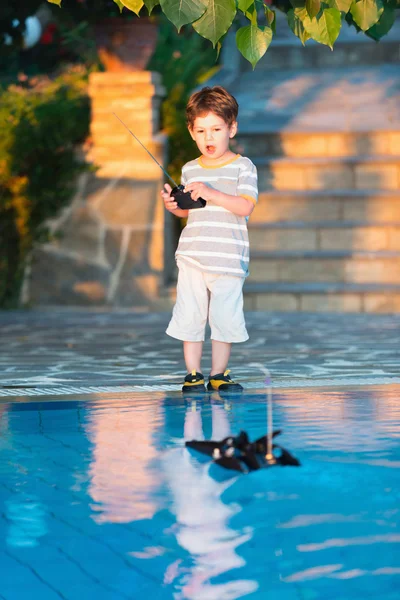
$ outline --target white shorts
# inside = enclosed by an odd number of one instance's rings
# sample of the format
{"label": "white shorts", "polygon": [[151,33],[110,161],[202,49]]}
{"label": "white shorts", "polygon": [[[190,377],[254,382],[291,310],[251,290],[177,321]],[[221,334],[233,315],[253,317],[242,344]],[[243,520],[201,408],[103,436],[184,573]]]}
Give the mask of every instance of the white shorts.
{"label": "white shorts", "polygon": [[233,276],[216,274],[204,271],[192,266],[183,260],[177,262],[179,270],[177,288],[177,297],[171,320],[166,331],[170,336],[183,341],[204,341],[205,335],[205,329],[208,317],[211,330],[211,339],[228,343],[243,342],[249,339],[245,324],[243,309],[243,290],[244,278]]}

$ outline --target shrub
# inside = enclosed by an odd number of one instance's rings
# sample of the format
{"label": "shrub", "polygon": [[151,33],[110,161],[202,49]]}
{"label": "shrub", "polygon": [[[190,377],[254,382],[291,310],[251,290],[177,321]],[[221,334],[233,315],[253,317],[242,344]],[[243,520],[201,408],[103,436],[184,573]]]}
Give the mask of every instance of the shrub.
{"label": "shrub", "polygon": [[46,220],[56,216],[59,211],[69,203],[74,193],[78,174],[90,167],[78,158],[75,147],[86,139],[89,128],[89,103],[87,95],[87,68],[74,66],[53,80],[43,77],[21,82],[0,91],[0,121],[2,125],[2,135],[0,139],[0,306],[4,308],[15,307],[18,302],[26,262],[35,243],[49,240]]}

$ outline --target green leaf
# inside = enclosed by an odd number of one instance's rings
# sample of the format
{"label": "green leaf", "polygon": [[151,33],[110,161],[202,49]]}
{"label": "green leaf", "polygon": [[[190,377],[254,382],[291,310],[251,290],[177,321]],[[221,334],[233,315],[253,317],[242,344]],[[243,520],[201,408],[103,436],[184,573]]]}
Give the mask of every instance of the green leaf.
{"label": "green leaf", "polygon": [[193,28],[203,37],[211,41],[214,47],[218,41],[227,31],[231,25],[236,14],[236,0],[209,0],[207,8],[201,18],[193,23]]}
{"label": "green leaf", "polygon": [[312,37],[304,28],[303,24],[302,19],[308,16],[305,8],[302,9],[290,10],[287,14],[288,23],[290,28],[293,32],[301,41],[304,47],[306,41]]}
{"label": "green leaf", "polygon": [[[152,12],[152,11],[154,8],[156,6],[160,4],[160,1],[158,0],[144,0],[144,3],[149,13],[150,16]],[[117,0],[113,0],[115,1]]]}
{"label": "green leaf", "polygon": [[311,19],[307,16],[302,20],[305,29],[315,41],[329,46],[333,51],[333,45],[339,34],[341,27],[341,14],[339,10],[335,8],[328,8],[324,10],[319,19],[315,18]]}
{"label": "green leaf", "polygon": [[197,20],[201,17],[207,8],[208,0],[160,0],[162,10],[167,17],[175,26],[179,32],[182,26]]}
{"label": "green leaf", "polygon": [[252,5],[251,5],[249,9],[245,14],[245,15],[252,25],[257,26],[258,24],[257,17],[258,15],[257,10],[254,4]]}
{"label": "green leaf", "polygon": [[312,19],[317,16],[320,10],[321,6],[321,0],[306,0],[306,9],[309,17]]}
{"label": "green leaf", "polygon": [[290,3],[293,7],[293,9],[302,9],[306,7],[306,0],[290,0]]}
{"label": "green leaf", "polygon": [[276,31],[276,15],[275,11],[271,10],[268,6],[264,5],[265,13],[267,21],[273,32],[274,34]]}
{"label": "green leaf", "polygon": [[365,32],[368,36],[377,41],[378,41],[388,33],[393,25],[396,18],[395,8],[395,4],[393,1],[392,4],[385,5],[384,10],[378,22],[371,28]]}
{"label": "green leaf", "polygon": [[239,29],[236,34],[236,40],[237,46],[242,55],[252,64],[254,70],[255,66],[267,50],[272,40],[273,34],[271,28],[267,27],[263,28],[252,25],[248,25]]}
{"label": "green leaf", "polygon": [[59,6],[60,8],[61,6],[61,4],[62,0],[48,0],[49,3],[55,4]]}
{"label": "green leaf", "polygon": [[330,0],[328,5],[332,8],[336,8],[343,13],[346,14],[348,13],[353,2],[353,0]]}
{"label": "green leaf", "polygon": [[246,13],[250,7],[254,2],[254,0],[238,0],[238,10],[243,11],[241,12]]}
{"label": "green leaf", "polygon": [[139,13],[144,4],[142,0],[121,0],[121,3],[127,8],[132,11],[136,14],[139,15]]}
{"label": "green leaf", "polygon": [[113,0],[114,2],[118,7],[121,13],[122,13],[122,11],[124,7],[124,6],[121,1],[122,0]]}
{"label": "green leaf", "polygon": [[362,31],[366,31],[378,22],[384,9],[382,0],[359,0],[358,2],[354,2],[351,6],[350,11],[355,21]]}

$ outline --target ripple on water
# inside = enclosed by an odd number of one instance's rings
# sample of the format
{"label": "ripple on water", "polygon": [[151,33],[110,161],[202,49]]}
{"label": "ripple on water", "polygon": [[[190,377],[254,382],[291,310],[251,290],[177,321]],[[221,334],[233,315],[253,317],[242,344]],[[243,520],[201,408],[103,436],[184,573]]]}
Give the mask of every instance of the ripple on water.
{"label": "ripple on water", "polygon": [[[112,598],[129,597],[132,589],[144,589],[155,597],[196,599],[267,598],[327,600],[350,598],[391,598],[399,586],[400,574],[397,527],[399,522],[400,408],[395,390],[343,390],[274,391],[274,422],[283,432],[278,440],[301,460],[301,468],[278,467],[243,476],[223,470],[184,448],[184,439],[220,438],[245,428],[253,439],[266,432],[265,396],[261,393],[246,394],[241,400],[194,402],[175,396],[140,396],[77,402],[6,405],[1,416],[0,466],[1,474],[0,498],[5,519],[0,521],[0,545],[46,578],[58,574],[61,595],[74,598],[70,581],[61,575],[68,565],[69,550],[74,547],[74,560],[80,564],[86,586],[104,585]],[[55,573],[48,570],[53,560]]]}

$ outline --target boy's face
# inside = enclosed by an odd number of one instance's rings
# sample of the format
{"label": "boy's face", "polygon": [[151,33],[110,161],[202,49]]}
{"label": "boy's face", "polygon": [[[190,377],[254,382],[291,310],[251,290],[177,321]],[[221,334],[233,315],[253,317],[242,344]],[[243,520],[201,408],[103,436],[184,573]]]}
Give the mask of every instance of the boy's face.
{"label": "boy's face", "polygon": [[219,116],[211,112],[205,115],[196,117],[192,128],[189,128],[190,135],[197,145],[203,156],[212,159],[216,159],[220,158],[226,153],[229,148],[229,141],[236,134],[237,128],[237,123],[235,122],[230,126]]}

